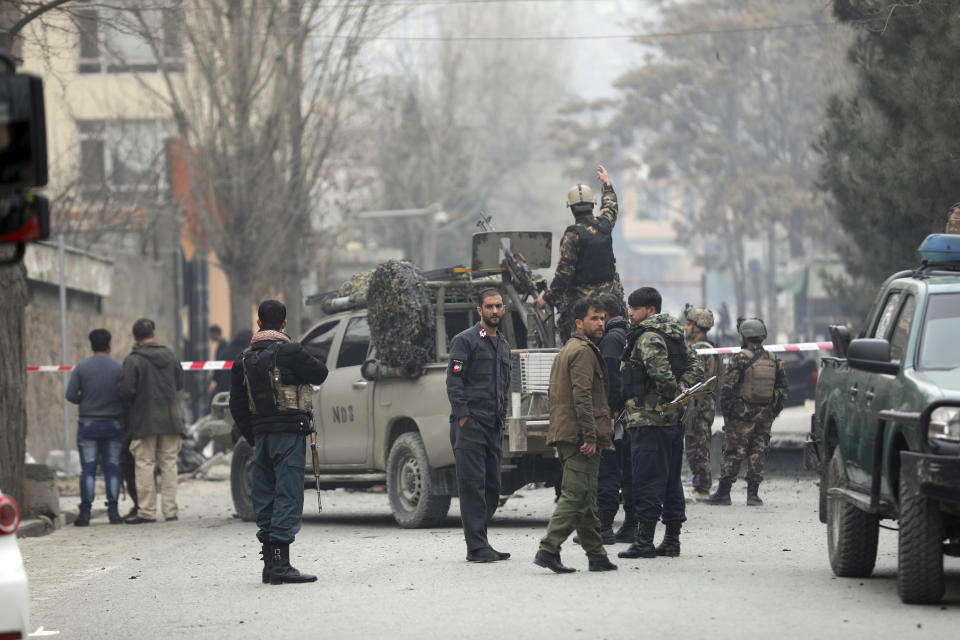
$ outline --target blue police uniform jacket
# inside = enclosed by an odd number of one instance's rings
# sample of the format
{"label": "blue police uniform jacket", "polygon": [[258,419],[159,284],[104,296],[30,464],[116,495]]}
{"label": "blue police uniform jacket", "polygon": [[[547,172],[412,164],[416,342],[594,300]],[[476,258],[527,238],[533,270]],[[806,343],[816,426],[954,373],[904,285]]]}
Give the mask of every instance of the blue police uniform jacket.
{"label": "blue police uniform jacket", "polygon": [[479,322],[472,327],[456,335],[451,342],[446,381],[447,392],[451,407],[451,420],[468,416],[487,427],[502,427],[505,423],[510,386],[510,345],[498,330],[495,336],[488,334]]}

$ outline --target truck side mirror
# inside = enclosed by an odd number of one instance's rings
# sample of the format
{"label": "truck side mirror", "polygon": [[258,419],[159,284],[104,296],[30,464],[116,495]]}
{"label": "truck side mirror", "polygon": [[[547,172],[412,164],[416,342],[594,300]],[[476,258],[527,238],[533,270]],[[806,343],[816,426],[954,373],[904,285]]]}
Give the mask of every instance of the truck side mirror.
{"label": "truck side mirror", "polygon": [[890,344],[886,339],[863,338],[851,341],[847,349],[847,359],[849,366],[855,369],[876,373],[896,375],[900,368],[900,361],[891,361],[891,351]]}

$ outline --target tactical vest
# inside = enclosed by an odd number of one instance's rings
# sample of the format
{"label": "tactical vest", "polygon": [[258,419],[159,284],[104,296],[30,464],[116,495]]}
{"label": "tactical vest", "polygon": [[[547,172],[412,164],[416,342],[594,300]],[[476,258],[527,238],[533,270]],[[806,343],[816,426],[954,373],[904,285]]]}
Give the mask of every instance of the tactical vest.
{"label": "tactical vest", "polygon": [[[704,378],[705,380],[712,376],[719,376],[719,367],[716,366],[718,356],[711,356],[707,355],[703,356],[697,355],[704,367]],[[701,340],[690,346],[695,351],[702,349],[713,349],[717,346],[708,340]],[[717,368],[716,372],[708,369]]]}
{"label": "tactical vest", "polygon": [[745,402],[752,404],[769,404],[773,399],[775,388],[777,366],[775,360],[766,352],[754,355],[751,351],[744,349],[753,356],[751,361],[744,371],[740,390],[741,396]]}
{"label": "tactical vest", "polygon": [[267,417],[290,411],[312,413],[312,386],[308,384],[300,385],[283,385],[278,363],[279,341],[261,350],[246,349],[240,356],[248,395],[248,405],[251,413],[259,417]]}
{"label": "tactical vest", "polygon": [[624,398],[637,398],[642,403],[652,383],[642,363],[634,362],[631,357],[637,342],[644,333],[649,332],[655,333],[663,338],[666,344],[669,364],[671,371],[678,382],[687,369],[686,359],[687,347],[684,340],[670,337],[660,330],[652,327],[629,333],[627,343],[622,357],[621,378],[621,390]]}
{"label": "tactical vest", "polygon": [[584,224],[575,224],[567,227],[566,232],[573,231],[578,235],[579,241],[578,257],[576,266],[575,285],[604,283],[613,280],[616,274],[616,262],[613,250],[611,234],[607,224],[596,224],[597,233],[593,234],[587,231]]}

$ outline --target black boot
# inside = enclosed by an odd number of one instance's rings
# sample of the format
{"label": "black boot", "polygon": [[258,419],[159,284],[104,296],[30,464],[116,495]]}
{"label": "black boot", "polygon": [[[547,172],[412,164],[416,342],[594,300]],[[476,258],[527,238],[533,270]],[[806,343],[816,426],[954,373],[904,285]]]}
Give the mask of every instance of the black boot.
{"label": "black boot", "polygon": [[636,539],[638,531],[638,522],[635,515],[630,509],[626,515],[623,523],[619,529],[615,532],[615,542],[632,542]]}
{"label": "black boot", "polygon": [[271,582],[272,560],[272,549],[269,543],[262,543],[262,548],[261,553],[264,565],[262,572],[262,583],[267,584]]}
{"label": "black boot", "polygon": [[759,482],[748,482],[747,491],[747,495],[746,506],[762,506],[764,501],[758,496]]}
{"label": "black boot", "polygon": [[728,506],[732,504],[730,496],[730,491],[732,484],[732,482],[724,480],[720,480],[716,491],[701,502],[705,504]]}
{"label": "black boot", "polygon": [[635,540],[628,549],[619,553],[617,557],[624,558],[652,558],[656,556],[656,550],[653,544],[653,540],[656,526],[656,521],[650,522],[640,522],[638,525],[638,533]]}
{"label": "black boot", "polygon": [[272,552],[271,571],[271,577],[270,582],[273,586],[285,583],[299,583],[312,582],[317,580],[317,576],[310,574],[302,573],[291,566],[289,559],[289,544],[275,542],[271,542],[269,546]]}
{"label": "black boot", "polygon": [[665,522],[666,531],[660,545],[656,546],[656,556],[677,557],[680,555],[680,543],[679,539],[681,527],[681,523],[673,521],[671,522]]}
{"label": "black boot", "polygon": [[603,512],[598,515],[601,523],[600,534],[604,545],[611,545],[616,543],[616,537],[612,527],[616,512]]}
{"label": "black boot", "polygon": [[568,567],[562,564],[559,553],[555,554],[540,550],[535,554],[534,564],[542,567],[547,568],[556,573],[568,573],[575,572],[576,569]]}
{"label": "black boot", "polygon": [[607,556],[592,557],[592,556],[588,558],[588,567],[590,572],[597,572],[617,570],[617,566],[611,562]]}

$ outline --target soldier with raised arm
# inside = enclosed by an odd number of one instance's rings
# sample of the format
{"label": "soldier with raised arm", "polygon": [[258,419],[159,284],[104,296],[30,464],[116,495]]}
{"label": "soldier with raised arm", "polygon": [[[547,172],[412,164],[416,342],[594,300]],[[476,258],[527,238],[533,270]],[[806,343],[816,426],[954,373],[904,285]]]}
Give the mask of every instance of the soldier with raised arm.
{"label": "soldier with raised arm", "polygon": [[[597,198],[589,186],[582,184],[573,185],[568,192],[567,205],[574,217],[574,224],[567,227],[561,240],[558,262],[554,278],[545,294],[534,299],[534,304],[542,309],[548,304],[558,308],[560,315],[557,324],[563,343],[569,338],[573,330],[572,305],[579,300],[606,294],[613,296],[617,300],[623,300],[624,292],[616,267],[616,260],[613,252],[612,235],[618,216],[618,200],[605,167],[601,165],[597,169],[597,177],[602,185],[600,214],[595,217],[593,213]],[[626,309],[622,307],[618,315],[626,316]]]}

